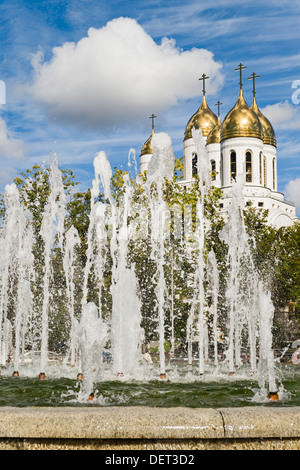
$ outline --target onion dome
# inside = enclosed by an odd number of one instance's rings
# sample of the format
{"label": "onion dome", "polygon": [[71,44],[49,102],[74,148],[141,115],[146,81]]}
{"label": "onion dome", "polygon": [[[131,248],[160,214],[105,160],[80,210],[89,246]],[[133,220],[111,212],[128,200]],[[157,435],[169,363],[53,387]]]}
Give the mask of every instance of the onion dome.
{"label": "onion dome", "polygon": [[202,128],[202,133],[204,137],[207,137],[211,131],[216,125],[218,120],[217,116],[212,112],[207,103],[205,96],[204,95],[201,105],[197,111],[190,119],[186,127],[184,137],[184,141],[192,137],[192,129],[194,128],[197,130]]}
{"label": "onion dome", "polygon": [[234,107],[229,111],[224,120],[222,125],[221,134],[221,141],[226,140],[231,138],[240,137],[252,137],[262,139],[262,126],[259,119],[257,115],[248,105],[245,100],[243,95],[242,88],[240,88],[239,96],[237,101]]}
{"label": "onion dome", "polygon": [[152,138],[154,134],[154,130],[153,128],[150,136],[144,144],[141,151],[141,155],[153,154],[152,142]]}
{"label": "onion dome", "polygon": [[257,105],[257,103],[254,95],[252,106],[253,111],[255,112],[259,119],[262,127],[262,139],[264,144],[266,144],[271,145],[275,147],[277,146],[276,142],[276,138],[274,130],[269,120],[262,114]]}
{"label": "onion dome", "polygon": [[219,116],[218,119],[217,123],[213,129],[212,129],[207,138],[206,145],[212,144],[215,143],[220,143],[221,139],[221,121]]}

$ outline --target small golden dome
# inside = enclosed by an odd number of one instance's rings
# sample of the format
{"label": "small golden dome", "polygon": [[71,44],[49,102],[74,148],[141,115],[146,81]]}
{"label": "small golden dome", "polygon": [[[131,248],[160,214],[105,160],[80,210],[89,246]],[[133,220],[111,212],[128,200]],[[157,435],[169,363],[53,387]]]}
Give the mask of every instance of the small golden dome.
{"label": "small golden dome", "polygon": [[153,154],[152,142],[152,138],[154,134],[154,130],[153,128],[150,136],[144,144],[141,151],[141,155]]}
{"label": "small golden dome", "polygon": [[218,119],[217,123],[213,129],[212,129],[207,138],[206,145],[207,145],[215,143],[220,143],[221,139],[221,124],[220,117],[218,117]]}
{"label": "small golden dome", "polygon": [[252,137],[262,139],[262,127],[259,119],[255,112],[249,107],[244,98],[243,93],[241,88],[240,90],[239,97],[234,107],[229,111],[224,120],[222,125],[221,132],[221,141],[226,140],[231,138],[240,137]]}
{"label": "small golden dome", "polygon": [[211,110],[208,106],[204,95],[201,105],[198,110],[190,119],[186,127],[184,137],[184,141],[192,137],[192,129],[194,128],[198,130],[201,126],[203,136],[207,136],[215,126],[217,123],[217,117]]}
{"label": "small golden dome", "polygon": [[276,138],[274,130],[269,120],[262,114],[257,105],[257,103],[254,95],[252,106],[253,111],[255,112],[259,119],[262,127],[262,137],[264,144],[268,144],[271,145],[275,147],[277,146],[276,142]]}

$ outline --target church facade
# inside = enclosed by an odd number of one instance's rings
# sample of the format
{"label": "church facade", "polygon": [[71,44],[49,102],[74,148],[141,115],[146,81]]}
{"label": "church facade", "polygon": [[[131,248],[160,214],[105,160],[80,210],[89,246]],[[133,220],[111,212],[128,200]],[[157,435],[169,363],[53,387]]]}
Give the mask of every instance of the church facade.
{"label": "church facade", "polygon": [[[183,165],[184,169],[180,183],[187,187],[193,183],[198,170],[198,159],[196,147],[192,134],[193,129],[202,129],[210,164],[211,184],[222,189],[222,198],[220,202],[220,212],[225,215],[229,212],[232,198],[232,187],[237,175],[243,175],[244,183],[244,205],[260,209],[268,209],[268,222],[276,228],[292,225],[297,219],[294,204],[285,200],[284,195],[277,190],[277,146],[275,133],[271,123],[260,111],[256,102],[255,81],[258,76],[253,73],[250,78],[253,82],[253,100],[251,108],[246,102],[243,95],[242,72],[245,68],[241,63],[237,69],[240,73],[240,86],[238,98],[232,109],[228,112],[222,122],[220,118],[220,104],[218,100],[218,116],[211,110],[206,100],[205,81],[208,77],[204,73],[201,78],[203,82],[203,95],[200,107],[187,123],[184,134],[183,145]],[[152,156],[151,140],[154,133],[154,126],[152,121],[152,132],[149,138],[145,143],[140,154],[140,172],[147,171],[148,164]]]}

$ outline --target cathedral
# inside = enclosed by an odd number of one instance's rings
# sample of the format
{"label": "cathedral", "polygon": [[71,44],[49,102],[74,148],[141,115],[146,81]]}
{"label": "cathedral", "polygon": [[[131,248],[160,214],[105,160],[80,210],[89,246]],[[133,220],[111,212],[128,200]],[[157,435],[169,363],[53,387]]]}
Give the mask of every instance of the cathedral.
{"label": "cathedral", "polygon": [[[254,73],[248,79],[253,81],[253,100],[251,108],[246,102],[243,94],[242,71],[247,68],[240,64],[236,70],[240,72],[240,87],[238,97],[235,104],[221,122],[220,115],[220,102],[217,103],[218,109],[217,116],[210,108],[206,99],[205,81],[209,78],[204,73],[200,79],[203,83],[203,95],[200,107],[187,123],[184,134],[183,145],[183,172],[180,183],[187,187],[192,184],[198,170],[196,146],[192,134],[192,129],[202,129],[211,169],[211,184],[222,189],[222,198],[220,202],[220,211],[225,215],[229,211],[232,198],[232,185],[238,175],[242,173],[244,180],[244,200],[245,206],[268,210],[268,222],[276,228],[292,225],[297,219],[294,204],[285,200],[284,195],[277,190],[277,148],[275,132],[272,125],[259,109],[256,101],[255,80],[260,77]],[[140,156],[140,172],[146,171],[153,152],[151,144],[151,140],[154,133],[153,114],[152,117],[152,133],[142,148]]]}

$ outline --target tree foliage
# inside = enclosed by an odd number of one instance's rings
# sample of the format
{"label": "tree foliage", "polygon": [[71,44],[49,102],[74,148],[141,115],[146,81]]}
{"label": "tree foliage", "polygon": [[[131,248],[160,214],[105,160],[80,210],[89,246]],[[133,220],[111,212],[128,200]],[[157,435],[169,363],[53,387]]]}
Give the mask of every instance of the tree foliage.
{"label": "tree foliage", "polygon": [[[168,235],[164,240],[164,275],[166,284],[165,301],[166,335],[168,339],[173,335],[180,340],[185,338],[187,320],[195,287],[194,280],[197,257],[197,247],[187,250],[186,228],[185,212],[188,208],[191,218],[191,235],[198,229],[196,207],[200,192],[198,184],[186,188],[178,182],[178,175],[182,168],[182,161],[178,159],[175,166],[174,179],[165,182],[163,193],[164,200],[169,212]],[[256,271],[272,293],[273,302],[276,308],[281,308],[291,301],[300,304],[300,223],[295,223],[292,227],[277,229],[268,225],[266,211],[255,210],[251,207],[244,210],[244,217]],[[32,168],[20,173],[14,181],[18,188],[22,205],[31,213],[35,240],[33,251],[35,258],[35,286],[33,290],[35,299],[35,308],[39,310],[42,300],[42,281],[44,273],[44,247],[40,232],[45,207],[50,193],[49,176],[50,169],[35,164]],[[86,267],[91,205],[91,191],[76,191],[78,183],[75,176],[71,170],[61,170],[64,188],[67,199],[65,225],[65,234],[72,226],[77,230],[81,243],[76,249],[74,283],[75,281],[75,309],[77,317],[80,318],[83,280],[83,272]],[[152,251],[150,227],[150,222],[143,236],[129,241],[128,264],[134,266],[138,284],[138,293],[141,303],[142,325],[145,330],[147,339],[156,339],[157,309],[155,287],[156,264],[151,255]],[[205,256],[213,250],[217,260],[220,282],[220,300],[221,304],[226,285],[227,273],[226,259],[227,247],[219,236],[225,222],[219,211],[221,190],[212,186],[205,195],[204,210],[208,223],[205,234]],[[149,200],[143,185],[147,179],[147,174],[141,175],[139,180],[130,180],[127,172],[115,168],[111,184],[112,195],[117,206],[121,208],[125,189],[124,179],[132,187],[132,210],[129,216],[129,223],[136,223],[136,229],[143,222],[140,217],[142,208],[146,218],[151,218]],[[65,275],[63,267],[63,254],[61,249],[56,247],[52,253],[52,272],[51,287],[56,308],[52,316],[52,322],[61,324],[60,331],[67,331],[68,322]],[[97,267],[91,266],[88,285],[89,291],[88,300],[98,304],[107,317],[111,311],[111,298],[110,293],[112,260],[110,254],[110,240],[108,236],[103,281],[100,289],[97,277]],[[63,333],[60,337],[51,337],[52,343],[67,342],[68,338]],[[0,218],[5,215],[5,207],[3,196],[0,195]],[[96,202],[108,204],[101,193]]]}

